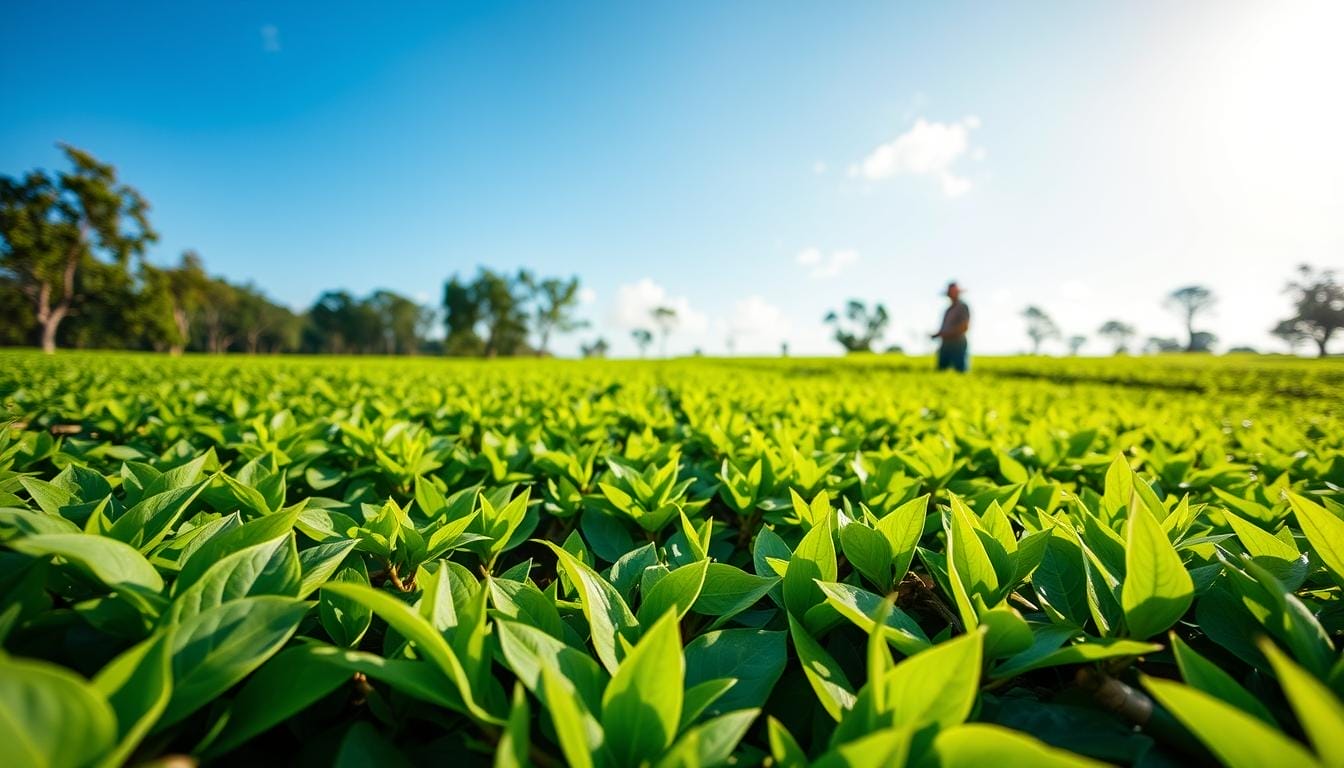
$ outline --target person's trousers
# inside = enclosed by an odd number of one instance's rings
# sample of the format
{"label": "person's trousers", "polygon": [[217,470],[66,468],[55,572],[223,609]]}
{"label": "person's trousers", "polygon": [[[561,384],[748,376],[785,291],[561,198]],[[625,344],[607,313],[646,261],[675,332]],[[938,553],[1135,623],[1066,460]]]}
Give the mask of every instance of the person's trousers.
{"label": "person's trousers", "polygon": [[939,348],[937,358],[937,367],[939,371],[951,369],[960,372],[967,372],[969,365],[968,345],[964,339],[958,342],[944,342]]}

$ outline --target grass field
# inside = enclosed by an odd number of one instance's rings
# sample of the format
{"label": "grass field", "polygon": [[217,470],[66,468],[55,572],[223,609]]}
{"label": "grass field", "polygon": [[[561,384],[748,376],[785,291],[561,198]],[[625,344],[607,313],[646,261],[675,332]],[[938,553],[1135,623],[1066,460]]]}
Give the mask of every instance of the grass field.
{"label": "grass field", "polygon": [[0,604],[0,765],[119,765],[179,754],[221,763],[562,765],[1051,765],[1340,765],[1344,683],[1344,362],[1267,358],[976,359],[970,376],[933,374],[929,360],[891,357],[611,361],[196,357],[0,351]]}

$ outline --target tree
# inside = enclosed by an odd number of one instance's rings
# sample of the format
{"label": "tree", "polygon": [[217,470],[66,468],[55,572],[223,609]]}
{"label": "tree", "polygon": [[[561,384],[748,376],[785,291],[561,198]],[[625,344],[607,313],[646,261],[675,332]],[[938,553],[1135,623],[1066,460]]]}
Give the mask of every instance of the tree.
{"label": "tree", "polygon": [[680,318],[675,308],[668,306],[659,306],[650,311],[654,324],[658,327],[661,338],[661,357],[667,357],[667,342],[671,332],[677,327]]}
{"label": "tree", "polygon": [[423,335],[422,330],[433,322],[432,313],[409,298],[387,290],[377,290],[365,301],[373,311],[378,328],[377,350],[387,354],[404,354],[413,355],[418,352]]}
{"label": "tree", "polygon": [[61,325],[56,340],[57,346],[80,348],[136,348],[141,346],[152,325],[146,314],[144,304],[135,277],[119,264],[90,259],[81,267],[78,282],[81,298],[77,307]]}
{"label": "tree", "polygon": [[1335,332],[1344,328],[1344,284],[1340,284],[1332,270],[1316,270],[1305,264],[1298,267],[1299,278],[1289,282],[1285,290],[1293,296],[1294,315],[1280,323],[1272,333],[1288,340],[1279,330],[1290,326],[1294,335],[1289,344],[1295,349],[1297,341],[1310,340],[1316,343],[1319,355],[1323,357],[1327,354],[1327,347]]}
{"label": "tree", "polygon": [[1199,351],[1194,324],[1196,318],[1199,314],[1208,311],[1216,302],[1216,297],[1208,287],[1197,285],[1192,285],[1177,289],[1168,296],[1165,302],[1166,306],[1181,317],[1184,323],[1189,341],[1185,351]]}
{"label": "tree", "polygon": [[1151,353],[1169,353],[1182,351],[1182,346],[1179,341],[1173,338],[1157,337],[1149,337],[1145,345],[1145,351]]}
{"label": "tree", "polygon": [[443,302],[443,318],[446,334],[444,345],[446,353],[452,355],[478,355],[484,350],[484,343],[476,329],[482,319],[482,312],[473,285],[462,281],[455,275],[444,285]]}
{"label": "tree", "polygon": [[1205,331],[1196,331],[1192,338],[1187,351],[1192,352],[1211,352],[1213,345],[1217,343],[1218,338],[1215,334]]}
{"label": "tree", "polygon": [[234,321],[238,333],[242,338],[247,354],[255,354],[267,347],[284,346],[284,338],[287,334],[285,326],[292,322],[293,314],[290,310],[274,303],[252,284],[237,287]]}
{"label": "tree", "polygon": [[346,291],[328,291],[323,293],[308,311],[308,325],[304,333],[305,338],[304,346],[311,351],[339,354],[353,350],[355,339],[351,338],[352,332],[355,299]]}
{"label": "tree", "polygon": [[32,304],[15,280],[0,273],[0,345],[9,346],[31,344],[37,325]]}
{"label": "tree", "polygon": [[549,278],[537,281],[528,276],[527,281],[533,303],[533,329],[538,338],[537,356],[548,354],[551,335],[556,332],[566,333],[588,327],[588,321],[575,318],[574,313],[579,304],[579,281],[577,277],[567,279]]}
{"label": "tree", "polygon": [[1074,335],[1069,337],[1067,342],[1069,349],[1069,354],[1072,356],[1077,356],[1082,347],[1085,345],[1088,340],[1086,336],[1080,335]]}
{"label": "tree", "polygon": [[59,145],[74,168],[53,178],[43,170],[30,171],[22,180],[0,176],[0,270],[31,301],[43,351],[54,353],[59,327],[87,294],[81,286],[81,273],[100,257],[122,271],[158,237],[147,220],[148,205],[135,189],[118,183],[115,169],[81,150],[65,144]]}
{"label": "tree", "polygon": [[1137,334],[1133,326],[1118,320],[1109,320],[1098,329],[1098,335],[1111,341],[1115,346],[1115,355],[1128,353],[1129,340]]}
{"label": "tree", "polygon": [[[473,280],[465,281],[454,275],[445,285],[443,297],[443,319],[447,333],[443,346],[446,353],[461,355],[507,356],[527,353],[546,354],[554,334],[568,332],[587,326],[586,322],[574,317],[579,301],[578,277],[539,279],[525,270],[513,276],[481,267]],[[528,345],[529,330],[537,335],[538,345],[535,350]]]}
{"label": "tree", "polygon": [[1029,306],[1022,312],[1022,316],[1027,322],[1027,334],[1032,342],[1032,355],[1038,355],[1042,341],[1060,337],[1060,332],[1056,324],[1045,311],[1035,306]]}
{"label": "tree", "polygon": [[870,352],[874,343],[882,337],[889,322],[889,316],[885,306],[878,302],[871,311],[863,301],[851,300],[847,303],[843,318],[835,311],[829,312],[823,320],[834,327],[834,338],[849,352]]}
{"label": "tree", "polygon": [[215,354],[223,354],[232,345],[237,329],[235,322],[240,299],[238,290],[222,278],[210,278],[203,287],[203,297],[201,302],[200,315],[205,335],[206,351]]}
{"label": "tree", "polygon": [[587,358],[606,358],[609,349],[609,345],[604,338],[600,337],[588,344],[581,344],[580,349],[582,357]]}
{"label": "tree", "polygon": [[647,350],[653,339],[653,333],[646,329],[640,328],[632,331],[632,337],[639,350],[641,358],[645,357]]}
{"label": "tree", "polygon": [[154,314],[155,348],[166,347],[171,354],[180,355],[192,342],[191,326],[193,319],[198,315],[206,295],[206,287],[210,280],[197,253],[191,250],[182,253],[178,267],[158,268],[147,264],[143,265],[146,300]]}
{"label": "tree", "polygon": [[487,357],[516,355],[526,348],[527,322],[525,307],[525,276],[521,272],[516,279],[481,267],[473,288],[482,321],[487,329],[482,353]]}
{"label": "tree", "polygon": [[1274,336],[1284,341],[1289,346],[1289,354],[1296,355],[1300,345],[1312,339],[1307,332],[1299,326],[1299,321],[1290,318],[1281,321],[1269,332]]}

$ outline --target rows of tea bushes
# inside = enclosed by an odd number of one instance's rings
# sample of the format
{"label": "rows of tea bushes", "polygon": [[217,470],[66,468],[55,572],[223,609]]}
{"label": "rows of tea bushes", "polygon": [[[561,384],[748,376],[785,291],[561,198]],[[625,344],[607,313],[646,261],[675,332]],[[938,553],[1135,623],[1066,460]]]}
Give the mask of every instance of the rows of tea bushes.
{"label": "rows of tea bushes", "polygon": [[969,377],[929,374],[902,360],[621,362],[155,358],[131,355],[38,355],[6,352],[0,364],[0,766],[112,766],[165,760],[298,765],[779,766],[1344,765],[1344,437],[1337,372],[1327,363],[991,361]]}

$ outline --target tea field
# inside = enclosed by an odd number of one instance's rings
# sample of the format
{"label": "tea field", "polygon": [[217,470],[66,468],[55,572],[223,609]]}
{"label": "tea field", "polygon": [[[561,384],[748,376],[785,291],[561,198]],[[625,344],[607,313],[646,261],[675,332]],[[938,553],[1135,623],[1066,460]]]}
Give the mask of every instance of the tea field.
{"label": "tea field", "polygon": [[1344,362],[1257,358],[983,359],[969,376],[937,375],[916,359],[602,361],[195,357],[6,351],[0,364],[0,765],[50,767],[141,764],[624,766],[1012,766],[1117,765],[1344,766]]}

